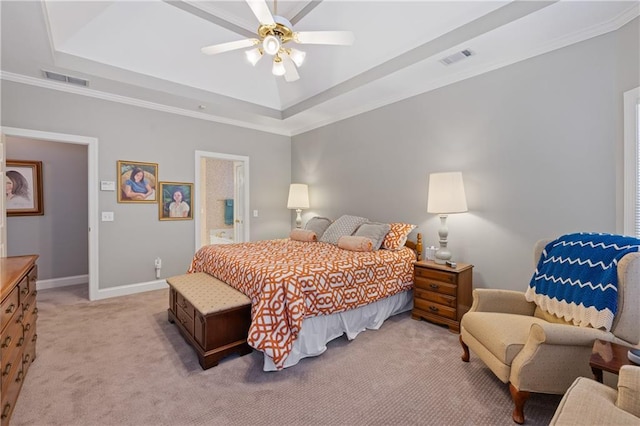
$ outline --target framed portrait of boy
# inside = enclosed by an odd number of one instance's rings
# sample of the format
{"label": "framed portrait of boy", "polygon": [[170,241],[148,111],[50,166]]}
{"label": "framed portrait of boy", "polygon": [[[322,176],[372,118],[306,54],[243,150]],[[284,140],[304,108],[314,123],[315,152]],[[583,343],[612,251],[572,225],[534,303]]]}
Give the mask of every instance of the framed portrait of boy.
{"label": "framed portrait of boy", "polygon": [[193,203],[193,184],[180,182],[159,182],[159,189],[160,198],[159,209],[159,220],[193,220],[193,215],[192,207]]}
{"label": "framed portrait of boy", "polygon": [[156,187],[158,180],[158,163],[150,163],[118,160],[117,163],[118,189],[118,203],[156,203],[158,199],[157,194]]}
{"label": "framed portrait of boy", "polygon": [[43,200],[43,188],[42,165],[42,161],[11,160],[7,158],[6,162],[5,179],[5,203],[7,216],[27,216],[44,215]]}

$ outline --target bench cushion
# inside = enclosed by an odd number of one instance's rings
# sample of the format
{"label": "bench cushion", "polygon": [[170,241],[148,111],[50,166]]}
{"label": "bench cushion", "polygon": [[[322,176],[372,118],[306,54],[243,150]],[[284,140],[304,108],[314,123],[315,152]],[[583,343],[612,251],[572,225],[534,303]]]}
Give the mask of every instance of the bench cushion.
{"label": "bench cushion", "polygon": [[242,293],[216,278],[206,273],[198,273],[186,274],[167,278],[167,282],[192,304],[196,310],[205,315],[251,304],[250,299]]}

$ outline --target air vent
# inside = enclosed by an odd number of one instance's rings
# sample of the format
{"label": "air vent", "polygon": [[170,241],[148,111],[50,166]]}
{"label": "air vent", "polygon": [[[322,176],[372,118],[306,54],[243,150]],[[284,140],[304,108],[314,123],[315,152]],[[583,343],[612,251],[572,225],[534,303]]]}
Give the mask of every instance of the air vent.
{"label": "air vent", "polygon": [[467,58],[473,55],[473,52],[468,49],[466,49],[455,53],[440,60],[440,62],[444,64],[445,65],[450,65],[457,62]]}
{"label": "air vent", "polygon": [[81,86],[86,87],[88,86],[88,81],[80,78],[74,77],[69,76],[49,71],[42,70],[46,78],[62,82],[64,82]]}

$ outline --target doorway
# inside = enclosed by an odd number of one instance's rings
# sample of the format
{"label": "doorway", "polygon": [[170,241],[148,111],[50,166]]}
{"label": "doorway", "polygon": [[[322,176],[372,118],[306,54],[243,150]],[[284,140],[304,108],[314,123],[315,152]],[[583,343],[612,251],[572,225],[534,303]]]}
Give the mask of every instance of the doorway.
{"label": "doorway", "polygon": [[98,195],[97,191],[98,185],[98,139],[90,137],[49,132],[9,127],[2,127],[2,133],[8,136],[27,138],[50,142],[78,144],[87,145],[87,158],[88,210],[88,290],[90,300],[97,300],[99,287],[98,273]]}
{"label": "doorway", "polygon": [[202,246],[214,243],[220,244],[249,241],[249,216],[247,207],[249,203],[249,157],[202,151],[196,151],[195,158],[195,177],[196,181],[194,202],[195,240],[195,251],[199,250]]}

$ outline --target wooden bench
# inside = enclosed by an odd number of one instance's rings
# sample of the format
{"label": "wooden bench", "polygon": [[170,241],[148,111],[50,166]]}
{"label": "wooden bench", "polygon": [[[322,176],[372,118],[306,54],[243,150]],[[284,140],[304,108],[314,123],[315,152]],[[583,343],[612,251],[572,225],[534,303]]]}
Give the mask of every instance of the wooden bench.
{"label": "wooden bench", "polygon": [[241,356],[249,353],[253,350],[247,343],[247,337],[251,319],[251,303],[248,297],[221,281],[205,273],[195,273],[171,277],[166,280],[170,287],[170,294],[168,314],[168,322],[175,323],[183,336],[195,350],[198,356],[199,362],[204,370],[217,365],[220,359],[233,353],[237,353]]}

